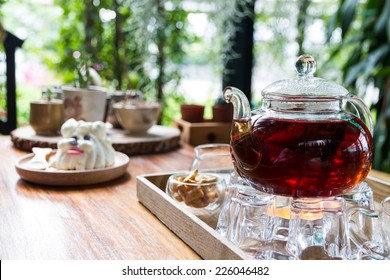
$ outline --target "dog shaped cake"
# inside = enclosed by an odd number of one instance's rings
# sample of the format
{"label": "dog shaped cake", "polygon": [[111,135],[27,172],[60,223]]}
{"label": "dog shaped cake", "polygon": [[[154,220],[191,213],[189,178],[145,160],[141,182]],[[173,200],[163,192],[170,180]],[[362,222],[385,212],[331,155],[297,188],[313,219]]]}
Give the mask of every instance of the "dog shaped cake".
{"label": "dog shaped cake", "polygon": [[50,158],[49,166],[61,170],[88,170],[108,167],[114,165],[115,155],[115,151],[107,136],[105,124],[101,121],[93,122],[77,121],[74,119],[69,119],[61,126],[61,133],[63,137],[57,144],[57,151],[55,155]]}

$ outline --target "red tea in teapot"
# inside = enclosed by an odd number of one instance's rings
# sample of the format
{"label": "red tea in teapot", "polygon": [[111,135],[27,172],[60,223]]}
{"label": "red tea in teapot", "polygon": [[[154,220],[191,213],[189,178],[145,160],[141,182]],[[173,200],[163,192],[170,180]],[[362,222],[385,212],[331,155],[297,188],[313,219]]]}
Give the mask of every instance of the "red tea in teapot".
{"label": "red tea in teapot", "polygon": [[308,120],[293,120],[264,117],[258,117],[251,125],[251,121],[235,120],[232,134],[231,145],[233,161],[236,169],[240,176],[248,179],[252,186],[264,192],[285,196],[300,197],[326,197],[339,195],[349,191],[366,177],[370,169],[373,155],[372,136],[366,127],[359,118],[314,121]]}

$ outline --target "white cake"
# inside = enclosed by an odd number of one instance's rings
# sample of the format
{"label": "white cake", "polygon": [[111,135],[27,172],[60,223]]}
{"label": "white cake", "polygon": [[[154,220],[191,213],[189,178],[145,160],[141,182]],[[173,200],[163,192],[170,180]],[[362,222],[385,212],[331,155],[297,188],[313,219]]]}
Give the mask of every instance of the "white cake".
{"label": "white cake", "polygon": [[50,158],[49,166],[61,170],[88,170],[108,167],[114,165],[115,152],[110,141],[107,136],[106,128],[104,123],[100,121],[94,122],[77,121],[74,119],[69,119],[61,126],[61,133],[63,137],[57,144],[57,151],[55,155]]}

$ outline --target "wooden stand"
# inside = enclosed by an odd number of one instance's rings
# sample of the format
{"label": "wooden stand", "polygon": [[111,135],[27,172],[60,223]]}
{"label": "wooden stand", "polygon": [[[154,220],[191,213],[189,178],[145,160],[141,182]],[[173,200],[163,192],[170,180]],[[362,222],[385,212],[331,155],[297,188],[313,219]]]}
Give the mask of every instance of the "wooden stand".
{"label": "wooden stand", "polygon": [[[115,150],[129,155],[158,153],[170,151],[180,146],[180,130],[176,128],[154,125],[146,134],[138,135],[130,135],[127,131],[120,129],[109,129],[108,132],[110,139]],[[63,137],[61,136],[42,136],[36,135],[34,130],[30,126],[26,126],[13,130],[10,135],[13,143],[16,148],[26,151],[31,152],[33,147],[47,147],[56,149],[58,141]]]}
{"label": "wooden stand", "polygon": [[181,119],[176,119],[178,120],[174,120],[174,125],[182,132],[181,137],[182,141],[189,144],[193,146],[210,143],[230,143],[231,122],[226,123],[206,121],[199,123],[192,123],[185,121]]}

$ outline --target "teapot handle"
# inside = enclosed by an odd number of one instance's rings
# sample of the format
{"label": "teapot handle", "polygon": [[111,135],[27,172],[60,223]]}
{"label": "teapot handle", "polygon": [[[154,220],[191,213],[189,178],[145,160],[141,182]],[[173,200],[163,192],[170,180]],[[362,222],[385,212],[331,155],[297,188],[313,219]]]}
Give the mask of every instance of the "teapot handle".
{"label": "teapot handle", "polygon": [[[364,254],[373,259],[382,260],[387,258],[386,254],[387,250],[383,250],[383,246],[385,246],[383,239],[383,233],[381,228],[372,228],[369,230],[380,230],[380,232],[373,235],[379,237],[380,241],[376,240],[371,240],[358,234],[359,229],[361,232],[361,225],[362,221],[359,216],[359,218],[357,222],[353,220],[354,215],[360,213],[366,218],[372,219],[374,221],[380,222],[381,211],[373,210],[366,208],[358,206],[354,206],[347,210],[346,215],[347,216],[348,234],[349,237],[352,241]],[[356,228],[357,230],[352,229]]]}
{"label": "teapot handle", "polygon": [[369,130],[372,136],[373,132],[373,122],[370,110],[369,109],[363,101],[363,100],[358,97],[351,94],[349,95],[348,95],[346,100],[353,106],[356,111],[359,118],[365,123]]}

